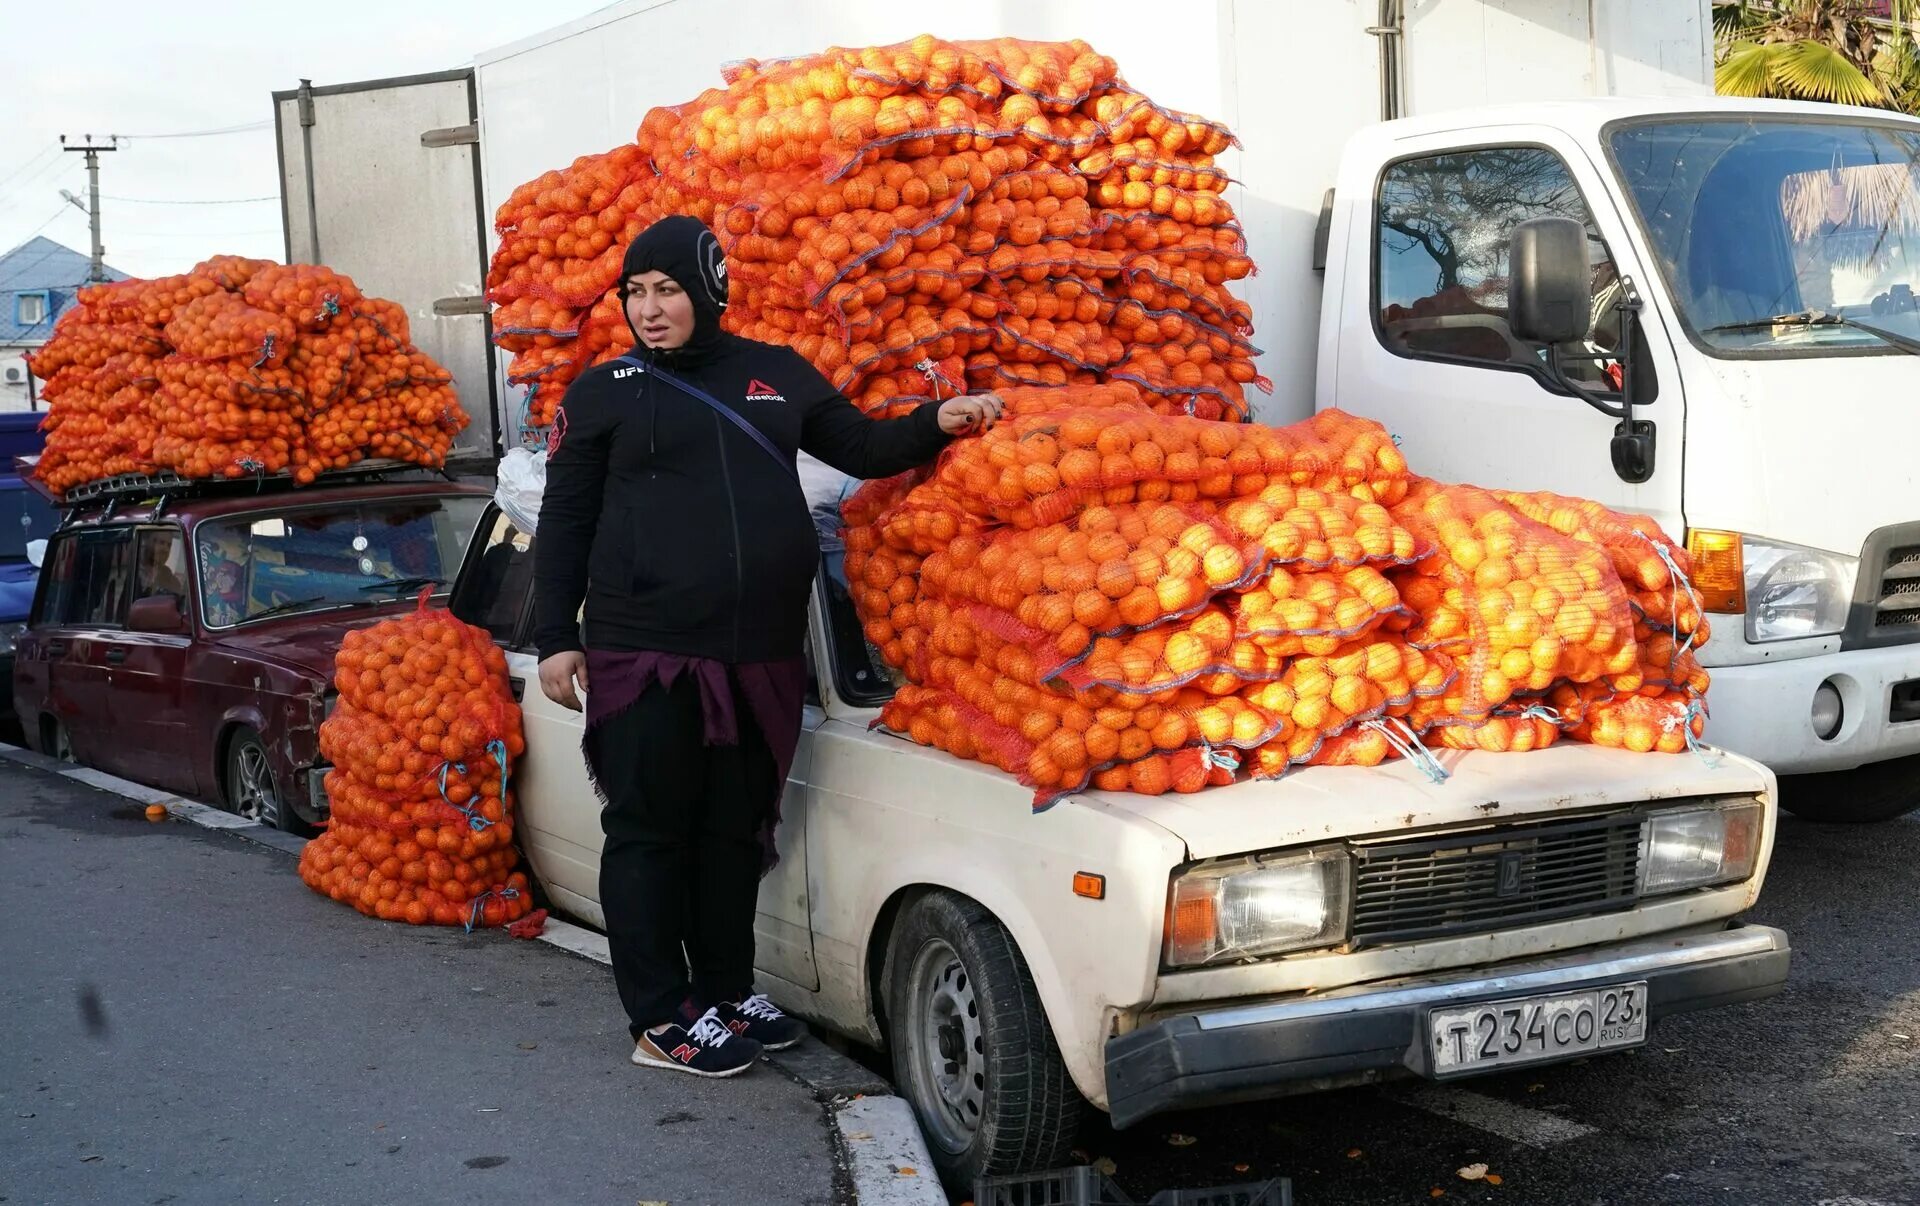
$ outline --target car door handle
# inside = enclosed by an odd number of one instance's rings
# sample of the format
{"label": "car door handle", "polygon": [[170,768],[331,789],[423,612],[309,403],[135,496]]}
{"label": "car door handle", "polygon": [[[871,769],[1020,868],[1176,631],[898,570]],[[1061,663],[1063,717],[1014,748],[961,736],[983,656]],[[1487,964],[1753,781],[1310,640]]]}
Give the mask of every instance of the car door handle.
{"label": "car door handle", "polygon": [[107,663],[115,665],[123,664],[127,660],[128,652],[123,648],[111,648],[104,654],[104,659]]}
{"label": "car door handle", "polygon": [[45,647],[46,654],[50,657],[60,657],[65,655],[68,647],[64,641],[48,641]]}
{"label": "car door handle", "polygon": [[513,698],[517,702],[523,702],[525,691],[525,679],[517,676],[510,676],[510,687]]}

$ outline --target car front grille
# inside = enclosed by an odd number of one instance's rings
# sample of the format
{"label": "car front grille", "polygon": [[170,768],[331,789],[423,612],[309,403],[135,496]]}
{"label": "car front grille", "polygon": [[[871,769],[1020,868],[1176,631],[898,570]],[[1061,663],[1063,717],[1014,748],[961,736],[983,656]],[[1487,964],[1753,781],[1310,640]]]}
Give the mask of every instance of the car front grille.
{"label": "car front grille", "polygon": [[1642,821],[1637,814],[1617,814],[1559,823],[1486,830],[1356,847],[1352,945],[1355,949],[1433,937],[1467,934],[1629,908],[1635,903]]}

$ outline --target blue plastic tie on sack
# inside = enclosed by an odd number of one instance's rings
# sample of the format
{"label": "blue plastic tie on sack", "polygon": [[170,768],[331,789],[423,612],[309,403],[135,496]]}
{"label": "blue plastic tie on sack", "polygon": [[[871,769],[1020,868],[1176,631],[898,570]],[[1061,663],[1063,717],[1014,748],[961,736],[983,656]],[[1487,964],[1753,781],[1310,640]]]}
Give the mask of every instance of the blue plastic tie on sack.
{"label": "blue plastic tie on sack", "polygon": [[519,898],[519,889],[508,887],[497,891],[489,890],[473,898],[468,918],[465,924],[465,932],[469,934],[477,927],[483,914],[484,902],[491,896],[505,901]]}
{"label": "blue plastic tie on sack", "polygon": [[[1701,601],[1688,576],[1677,563],[1668,547],[1645,533],[1636,530],[1635,534],[1648,543],[1666,566],[1677,588],[1684,590],[1697,611],[1704,611]],[[1671,672],[1679,658],[1691,650],[1697,635],[1697,626],[1695,630],[1686,634],[1683,642],[1677,645],[1674,658],[1668,667]],[[1679,636],[1678,609],[1678,594],[1676,589],[1670,600],[1670,629],[1675,635]]]}
{"label": "blue plastic tie on sack", "polygon": [[1238,773],[1240,766],[1240,759],[1234,751],[1202,746],[1203,757],[1210,769],[1217,769]]}
{"label": "blue plastic tie on sack", "polygon": [[1523,719],[1540,719],[1559,727],[1565,727],[1568,723],[1565,717],[1555,709],[1549,706],[1536,704],[1526,708],[1518,716]]}
{"label": "blue plastic tie on sack", "polygon": [[1419,739],[1418,735],[1403,721],[1395,716],[1366,721],[1364,726],[1379,732],[1398,753],[1419,768],[1435,784],[1443,783],[1450,777],[1449,773]]}
{"label": "blue plastic tie on sack", "polygon": [[[494,822],[482,815],[476,807],[456,805],[447,795],[446,785],[449,769],[461,774],[468,772],[465,764],[443,760],[437,771],[438,788],[444,804],[463,815],[474,832],[481,832],[490,827]],[[504,745],[499,755],[502,768],[502,797],[504,801],[505,779]]]}
{"label": "blue plastic tie on sack", "polygon": [[1676,725],[1681,728],[1689,751],[1695,754],[1710,768],[1717,768],[1723,760],[1721,753],[1701,741],[1693,732],[1693,720],[1706,718],[1707,713],[1704,701],[1697,696],[1690,699],[1684,711],[1677,716],[1671,716],[1661,722],[1663,732],[1671,732]]}

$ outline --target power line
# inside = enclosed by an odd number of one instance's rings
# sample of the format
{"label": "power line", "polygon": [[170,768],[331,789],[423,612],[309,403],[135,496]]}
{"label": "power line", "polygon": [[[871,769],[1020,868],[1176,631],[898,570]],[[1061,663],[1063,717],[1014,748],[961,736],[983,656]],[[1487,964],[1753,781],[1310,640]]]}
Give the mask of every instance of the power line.
{"label": "power line", "polygon": [[120,139],[165,139],[206,137],[227,135],[269,128],[274,124],[271,119],[257,121],[210,129],[159,133],[133,134],[122,134],[114,136]]}
{"label": "power line", "polygon": [[[18,194],[30,189],[49,183],[60,178],[61,173],[69,162],[57,157],[5,191],[9,194]],[[80,165],[71,165],[77,171]]]}
{"label": "power line", "polygon": [[267,202],[278,202],[281,197],[277,194],[255,197],[218,199],[165,199],[143,198],[108,195],[103,194],[103,199],[126,203],[165,205],[220,205]]}
{"label": "power line", "polygon": [[0,179],[0,189],[4,188],[17,178],[29,171],[44,167],[49,155],[58,156],[59,144],[55,142],[44,146],[40,153],[28,159],[5,177]]}

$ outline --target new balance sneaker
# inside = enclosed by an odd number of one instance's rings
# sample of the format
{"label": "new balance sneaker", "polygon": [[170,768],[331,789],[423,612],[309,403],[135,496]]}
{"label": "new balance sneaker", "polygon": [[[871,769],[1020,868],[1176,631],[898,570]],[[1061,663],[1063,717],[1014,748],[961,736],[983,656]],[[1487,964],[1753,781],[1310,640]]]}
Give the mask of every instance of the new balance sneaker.
{"label": "new balance sneaker", "polygon": [[711,1009],[687,1025],[676,1023],[645,1032],[637,1042],[631,1058],[635,1065],[664,1067],[702,1077],[717,1078],[730,1077],[745,1071],[757,1061],[762,1051],[761,1044],[732,1030],[721,1019],[716,1010]]}
{"label": "new balance sneaker", "polygon": [[736,1035],[755,1042],[764,1050],[780,1050],[792,1047],[806,1038],[809,1033],[804,1023],[785,1014],[764,995],[755,994],[738,1003],[720,1003],[712,1012],[726,1028]]}

